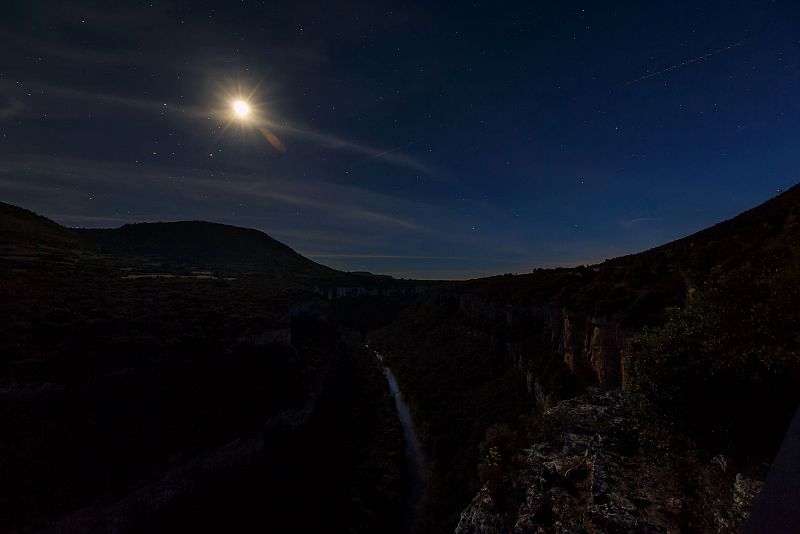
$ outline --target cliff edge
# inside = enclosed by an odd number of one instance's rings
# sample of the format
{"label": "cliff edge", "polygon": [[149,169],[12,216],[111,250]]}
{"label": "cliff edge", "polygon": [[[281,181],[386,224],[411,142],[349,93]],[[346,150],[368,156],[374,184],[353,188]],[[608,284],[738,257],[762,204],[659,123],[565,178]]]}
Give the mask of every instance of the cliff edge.
{"label": "cliff edge", "polygon": [[489,480],[462,513],[456,530],[456,534],[511,534],[537,532],[579,533],[584,532],[679,532],[687,529],[697,531],[736,532],[746,518],[750,508],[762,485],[761,474],[733,472],[724,456],[715,457],[706,462],[697,454],[691,453],[679,458],[650,443],[628,408],[620,392],[590,389],[584,397],[562,401],[544,413],[549,436],[507,460],[498,453],[497,464],[506,464],[496,472],[496,480]]}

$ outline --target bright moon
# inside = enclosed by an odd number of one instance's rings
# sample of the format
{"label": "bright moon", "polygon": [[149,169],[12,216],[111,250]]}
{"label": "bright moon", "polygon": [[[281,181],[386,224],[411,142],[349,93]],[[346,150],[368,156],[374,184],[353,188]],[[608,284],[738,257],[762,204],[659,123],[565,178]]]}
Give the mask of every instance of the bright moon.
{"label": "bright moon", "polygon": [[241,100],[236,100],[233,104],[233,108],[235,113],[238,117],[243,118],[247,116],[250,111],[250,107],[245,101]]}

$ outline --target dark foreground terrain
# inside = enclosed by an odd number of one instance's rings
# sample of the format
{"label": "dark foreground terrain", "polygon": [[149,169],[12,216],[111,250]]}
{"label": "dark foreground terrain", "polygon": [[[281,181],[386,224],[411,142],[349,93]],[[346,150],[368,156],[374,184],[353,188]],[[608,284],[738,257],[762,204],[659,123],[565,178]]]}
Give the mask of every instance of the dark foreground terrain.
{"label": "dark foreground terrain", "polygon": [[[382,347],[405,389],[428,447],[432,481],[422,522],[425,531],[450,533],[457,524],[460,532],[526,532],[537,528],[621,532],[636,530],[737,531],[743,522],[800,399],[800,339],[800,188],[795,187],[770,201],[735,218],[688,237],[645,252],[586,267],[537,271],[523,276],[500,276],[454,284],[427,294],[389,325],[370,334],[374,345]],[[591,386],[624,391],[624,398],[613,404],[616,416],[585,419],[599,401],[585,389]],[[534,452],[564,434],[552,455]],[[563,462],[579,454],[585,457],[581,465]],[[614,442],[620,434],[629,442],[620,449]],[[633,500],[614,506],[627,491]],[[605,459],[624,452],[628,455],[617,462]],[[648,496],[657,492],[670,507]],[[560,399],[585,399],[560,406]],[[565,505],[571,512],[568,524],[563,517]],[[531,478],[531,468],[547,471]],[[586,445],[580,433],[594,439]]]}
{"label": "dark foreground terrain", "polygon": [[738,217],[668,245],[595,265],[457,282],[423,283],[334,271],[310,261],[258,231],[198,222],[130,225],[114,230],[71,230],[15,206],[0,204],[0,468],[0,529],[65,531],[216,530],[256,528],[278,531],[395,532],[405,528],[409,485],[403,438],[379,364],[363,343],[384,353],[412,410],[427,462],[427,492],[414,524],[419,532],[632,531],[735,531],[744,523],[800,398],[800,191],[797,187]]}
{"label": "dark foreground terrain", "polygon": [[[313,530],[394,531],[404,512],[406,481],[402,436],[380,367],[362,345],[356,330],[369,322],[357,312],[379,300],[384,315],[405,302],[413,288],[381,285],[382,280],[339,273],[313,263],[258,232],[203,223],[131,226],[117,231],[73,231],[10,205],[0,205],[0,305],[2,309],[0,364],[0,529],[45,528],[55,531],[131,531],[193,528],[222,530],[244,525],[292,530],[299,520]],[[354,307],[345,296],[334,307],[322,293],[373,292]]]}

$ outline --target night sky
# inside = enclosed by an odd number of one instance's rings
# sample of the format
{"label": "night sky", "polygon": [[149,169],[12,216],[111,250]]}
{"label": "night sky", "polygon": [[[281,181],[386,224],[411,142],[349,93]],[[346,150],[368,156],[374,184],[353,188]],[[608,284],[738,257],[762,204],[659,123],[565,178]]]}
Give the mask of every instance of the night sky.
{"label": "night sky", "polygon": [[[68,226],[106,227],[141,221],[201,219],[261,229],[316,261],[344,270],[364,270],[404,277],[459,278],[594,262],[658,245],[728,218],[767,199],[800,179],[800,2],[489,2],[384,4],[380,2],[242,2],[4,2],[0,10],[0,200],[26,207]],[[243,97],[253,109],[243,120],[233,116],[232,102]]]}

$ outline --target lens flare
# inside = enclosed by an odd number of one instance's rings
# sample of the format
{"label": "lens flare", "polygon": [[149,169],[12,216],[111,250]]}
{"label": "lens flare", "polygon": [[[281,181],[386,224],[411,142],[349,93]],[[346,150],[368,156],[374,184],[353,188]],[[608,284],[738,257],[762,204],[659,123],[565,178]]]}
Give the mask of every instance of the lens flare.
{"label": "lens flare", "polygon": [[275,134],[270,131],[265,127],[261,127],[260,131],[265,139],[277,150],[281,152],[286,152],[286,148],[284,144]]}
{"label": "lens flare", "polygon": [[233,102],[233,110],[237,117],[241,118],[245,118],[250,112],[250,107],[248,103],[242,100],[237,100]]}

